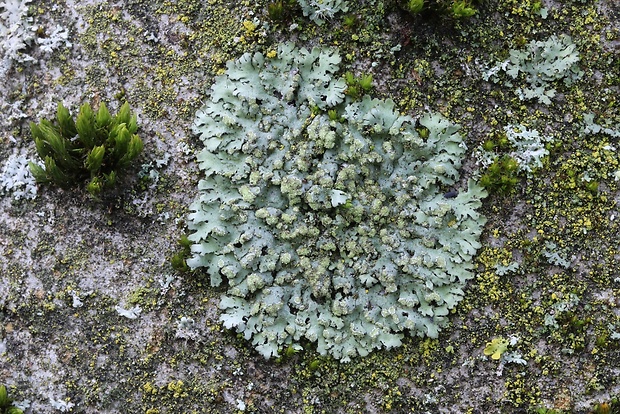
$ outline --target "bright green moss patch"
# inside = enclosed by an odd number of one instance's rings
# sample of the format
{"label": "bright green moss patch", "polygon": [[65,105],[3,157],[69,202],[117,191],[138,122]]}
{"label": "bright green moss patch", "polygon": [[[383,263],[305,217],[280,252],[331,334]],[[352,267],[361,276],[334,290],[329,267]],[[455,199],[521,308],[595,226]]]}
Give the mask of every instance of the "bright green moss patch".
{"label": "bright green moss patch", "polygon": [[39,184],[53,183],[63,188],[68,188],[88,179],[87,191],[96,198],[103,190],[114,186],[122,169],[126,168],[143,150],[143,142],[136,133],[138,128],[136,116],[130,114],[129,104],[125,102],[119,109],[115,116],[111,116],[105,104],[101,103],[97,112],[93,111],[88,103],[83,104],[75,120],[67,109],[59,101],[56,120],[51,121],[44,119],[37,124],[31,122],[30,129],[39,156],[43,166],[30,161],[30,170]]}

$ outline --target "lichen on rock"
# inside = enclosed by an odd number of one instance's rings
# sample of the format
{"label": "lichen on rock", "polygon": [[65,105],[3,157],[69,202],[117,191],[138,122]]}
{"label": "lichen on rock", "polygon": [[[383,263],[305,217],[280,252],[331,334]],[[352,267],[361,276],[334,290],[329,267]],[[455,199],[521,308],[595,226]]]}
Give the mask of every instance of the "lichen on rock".
{"label": "lichen on rock", "polygon": [[477,211],[486,192],[472,181],[454,197],[443,196],[457,185],[464,149],[458,127],[439,115],[428,114],[416,119],[399,113],[392,101],[365,97],[359,101],[345,100],[345,82],[336,75],[341,60],[336,50],[324,48],[300,49],[289,43],[279,46],[275,58],[248,54],[228,63],[228,69],[213,85],[208,102],[197,113],[194,128],[206,147],[196,156],[205,176],[199,183],[199,194],[189,217],[193,255],[187,264],[207,269],[214,287],[225,281],[228,288],[220,303],[223,325],[243,333],[265,357],[275,356],[282,347],[304,340],[316,342],[318,351],[344,361],[377,348],[399,346],[404,334],[436,337],[449,312],[462,297],[464,284],[473,276],[471,260],[479,246],[478,239],[485,221]]}

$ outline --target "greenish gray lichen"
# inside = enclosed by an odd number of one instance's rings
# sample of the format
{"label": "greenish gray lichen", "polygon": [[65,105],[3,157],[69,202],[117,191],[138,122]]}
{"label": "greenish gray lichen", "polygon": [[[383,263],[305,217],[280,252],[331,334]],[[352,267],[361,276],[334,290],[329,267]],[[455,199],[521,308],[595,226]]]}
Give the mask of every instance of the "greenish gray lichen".
{"label": "greenish gray lichen", "polygon": [[[566,85],[579,78],[582,74],[577,64],[580,60],[579,53],[570,36],[562,35],[558,37],[552,36],[545,41],[532,41],[527,44],[525,50],[510,50],[510,56],[507,60],[492,68],[483,76],[484,80],[490,80],[497,81],[496,75],[500,70],[505,72],[518,83],[525,82],[527,86],[517,88],[515,92],[521,100],[527,100],[536,99],[541,103],[549,105],[551,102],[550,98],[555,97],[556,91],[552,84],[563,79]],[[507,86],[513,86],[509,82]]]}
{"label": "greenish gray lichen", "polygon": [[519,170],[524,171],[530,174],[535,170],[543,167],[543,159],[550,154],[545,144],[551,141],[550,137],[540,135],[539,131],[529,129],[521,125],[510,125],[504,128],[507,139],[511,143],[515,150],[510,153],[511,157],[516,160],[519,166]]}
{"label": "greenish gray lichen", "polygon": [[345,0],[297,0],[298,4],[301,6],[304,16],[308,17],[317,24],[322,25],[327,20],[333,18],[336,13],[349,11]]}
{"label": "greenish gray lichen", "polygon": [[[417,120],[397,112],[393,102],[364,97],[361,102],[345,102],[343,80],[334,76],[341,58],[332,49],[297,49],[291,44],[283,44],[274,58],[248,54],[228,64],[228,71],[213,84],[210,101],[198,112],[194,128],[206,146],[197,158],[206,176],[199,184],[200,194],[189,217],[193,256],[187,263],[192,267],[207,267],[213,287],[226,280],[229,292],[221,298],[222,320],[227,328],[236,327],[266,357],[277,355],[279,348],[305,339],[318,344],[318,351],[345,361],[356,355],[367,355],[373,348],[399,346],[404,332],[435,337],[449,312],[461,299],[465,282],[472,277],[471,263],[485,219],[476,211],[486,193],[471,180],[468,189],[449,199],[443,194],[457,184],[464,149],[458,127],[438,115],[426,115]],[[338,110],[339,121],[329,120],[327,108]]]}

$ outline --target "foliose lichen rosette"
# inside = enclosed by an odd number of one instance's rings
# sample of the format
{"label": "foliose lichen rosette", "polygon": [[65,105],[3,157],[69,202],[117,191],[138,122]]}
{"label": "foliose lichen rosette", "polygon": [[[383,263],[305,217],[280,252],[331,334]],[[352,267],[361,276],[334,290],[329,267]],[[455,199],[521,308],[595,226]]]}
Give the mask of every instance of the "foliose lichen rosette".
{"label": "foliose lichen rosette", "polygon": [[398,112],[391,100],[372,99],[367,96],[355,103],[345,99],[346,82],[336,76],[340,59],[336,50],[324,48],[300,49],[289,43],[280,46],[275,57],[247,54],[227,64],[227,71],[216,79],[207,102],[197,113],[194,128],[206,147],[196,157],[205,176],[199,183],[199,195],[189,217],[193,255],[187,262],[192,268],[206,267],[212,286],[228,286],[220,301],[221,319],[227,328],[237,328],[265,358],[277,355],[280,349],[306,341],[315,342],[318,352],[344,361],[377,348],[399,346],[405,333],[436,337],[450,309],[462,298],[464,285],[472,276],[472,257],[480,246],[478,241],[485,219],[477,211],[486,192],[471,180],[466,189],[455,192],[464,149],[458,127],[439,115],[426,115],[416,120]]}

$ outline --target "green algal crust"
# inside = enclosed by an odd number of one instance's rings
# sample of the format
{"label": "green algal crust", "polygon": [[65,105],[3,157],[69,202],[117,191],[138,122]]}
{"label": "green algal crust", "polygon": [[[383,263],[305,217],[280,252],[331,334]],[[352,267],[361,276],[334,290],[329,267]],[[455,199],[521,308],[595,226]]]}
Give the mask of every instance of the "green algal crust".
{"label": "green algal crust", "polygon": [[259,53],[229,62],[226,73],[215,80],[208,103],[197,113],[194,128],[206,147],[196,157],[206,177],[198,183],[200,194],[189,217],[193,256],[187,261],[191,268],[206,267],[214,287],[225,281],[229,289],[220,301],[224,326],[241,331],[264,357],[277,356],[278,350],[303,340],[316,341],[318,351],[344,361],[377,348],[399,346],[404,333],[436,337],[449,312],[463,296],[463,286],[472,276],[472,257],[480,246],[478,239],[485,220],[477,211],[486,192],[474,182],[455,194],[461,160],[465,151],[457,126],[438,115],[426,115],[417,120],[399,113],[392,102],[364,97],[360,102],[345,101],[346,81],[335,77],[341,57],[333,49],[298,49],[290,43],[279,46],[276,57],[268,58]]}

